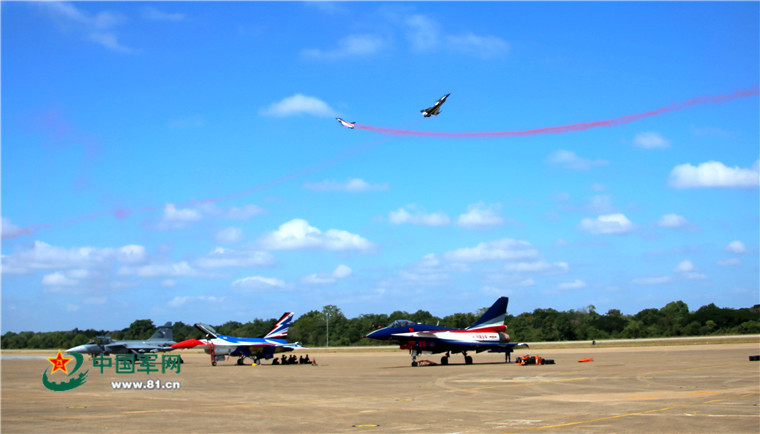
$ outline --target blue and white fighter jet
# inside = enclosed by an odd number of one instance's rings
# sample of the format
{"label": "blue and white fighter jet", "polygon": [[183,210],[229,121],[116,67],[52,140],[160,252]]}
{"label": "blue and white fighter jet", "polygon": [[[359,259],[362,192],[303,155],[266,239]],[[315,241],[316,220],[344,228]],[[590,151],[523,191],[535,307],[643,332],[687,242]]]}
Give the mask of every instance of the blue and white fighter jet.
{"label": "blue and white fighter jet", "polygon": [[389,340],[398,342],[401,349],[409,349],[412,357],[412,366],[417,366],[417,355],[426,354],[446,353],[441,359],[441,365],[447,365],[450,353],[460,353],[464,356],[466,364],[472,364],[472,357],[466,354],[471,351],[478,353],[484,351],[505,353],[505,359],[509,360],[509,354],[516,348],[528,348],[527,343],[512,343],[506,332],[507,327],[504,323],[508,301],[508,297],[500,297],[475,324],[465,329],[454,329],[436,325],[422,324],[407,320],[396,320],[387,327],[375,331],[367,335],[368,339]]}
{"label": "blue and white fighter jet", "polygon": [[278,338],[285,338],[294,315],[294,312],[286,312],[275,324],[271,331],[261,338],[245,338],[228,336],[220,334],[209,325],[196,322],[195,326],[205,334],[206,339],[191,339],[176,343],[170,347],[176,349],[203,347],[204,351],[211,356],[211,365],[216,366],[217,362],[225,360],[229,356],[238,356],[237,365],[243,365],[246,358],[251,358],[256,364],[261,359],[272,359],[275,353],[287,352],[295,350],[306,349],[298,343],[290,343]]}

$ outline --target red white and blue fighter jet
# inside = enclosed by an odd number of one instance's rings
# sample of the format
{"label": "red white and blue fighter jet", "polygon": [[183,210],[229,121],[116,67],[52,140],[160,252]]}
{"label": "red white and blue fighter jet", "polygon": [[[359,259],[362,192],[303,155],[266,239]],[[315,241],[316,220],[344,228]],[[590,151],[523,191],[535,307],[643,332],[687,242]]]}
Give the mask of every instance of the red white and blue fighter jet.
{"label": "red white and blue fighter jet", "polygon": [[450,92],[436,101],[433,106],[428,108],[420,110],[424,117],[430,117],[433,115],[437,116],[440,112],[441,105],[444,103],[450,94]]}
{"label": "red white and blue fighter jet", "polygon": [[275,324],[271,331],[261,338],[245,338],[228,336],[219,334],[209,325],[196,322],[195,326],[205,334],[206,339],[191,339],[176,343],[170,347],[176,349],[203,347],[204,351],[211,356],[211,365],[216,366],[217,362],[225,360],[227,356],[238,356],[237,365],[243,365],[245,358],[251,358],[256,364],[261,359],[272,359],[275,353],[304,349],[299,343],[289,343],[282,339],[277,339],[286,337],[291,322],[294,316],[294,312],[286,312]]}
{"label": "red white and blue fighter jet", "polygon": [[412,366],[417,366],[417,355],[424,354],[446,353],[441,359],[441,365],[447,365],[451,353],[462,353],[466,364],[472,364],[472,357],[466,354],[471,351],[478,353],[483,351],[496,352],[504,352],[506,360],[515,348],[528,348],[527,343],[510,343],[510,337],[505,333],[507,326],[504,324],[508,302],[508,297],[500,297],[475,324],[465,329],[453,329],[441,326],[422,324],[407,320],[396,320],[387,327],[375,331],[367,335],[368,339],[389,340],[398,342],[401,349],[409,349],[412,357]]}
{"label": "red white and blue fighter jet", "polygon": [[356,125],[356,122],[348,122],[344,120],[341,118],[337,117],[336,120],[343,126],[352,129],[354,129]]}

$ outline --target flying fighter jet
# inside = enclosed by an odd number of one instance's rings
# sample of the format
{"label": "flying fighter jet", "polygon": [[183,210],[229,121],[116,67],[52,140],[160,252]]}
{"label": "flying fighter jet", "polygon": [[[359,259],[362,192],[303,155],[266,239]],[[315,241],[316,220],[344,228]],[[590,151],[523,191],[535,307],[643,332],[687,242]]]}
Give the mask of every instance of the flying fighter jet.
{"label": "flying fighter jet", "polygon": [[353,129],[355,128],[356,122],[351,123],[346,121],[341,118],[337,117],[339,118],[336,118],[340,123],[343,126],[348,128]]}
{"label": "flying fighter jet", "polygon": [[159,327],[157,331],[152,337],[147,340],[124,340],[114,341],[108,336],[98,336],[94,341],[68,349],[64,352],[71,353],[80,353],[93,355],[100,354],[108,355],[111,354],[138,354],[170,351],[174,348],[170,347],[176,342],[172,340],[172,323],[169,322]]}
{"label": "flying fighter jet", "polygon": [[508,301],[508,297],[500,297],[485,313],[476,323],[466,329],[453,329],[441,326],[421,324],[406,320],[396,320],[387,327],[375,331],[367,335],[368,339],[389,340],[398,342],[401,349],[409,349],[412,357],[412,366],[417,366],[417,355],[424,354],[446,353],[441,359],[441,365],[447,365],[450,353],[462,353],[466,364],[472,364],[472,357],[466,354],[469,350],[478,353],[483,351],[496,352],[504,352],[507,360],[514,348],[528,348],[526,343],[510,343],[510,337],[505,332],[507,327],[504,323]]}
{"label": "flying fighter jet", "polygon": [[434,105],[428,108],[420,110],[424,117],[429,117],[432,115],[436,115],[436,116],[440,113],[440,109],[441,105],[445,102],[450,93],[440,98]]}
{"label": "flying fighter jet", "polygon": [[205,334],[206,339],[190,339],[172,345],[173,349],[192,348],[199,346],[203,347],[204,351],[211,356],[211,366],[216,366],[217,362],[225,360],[227,356],[238,356],[237,365],[243,365],[245,358],[251,358],[256,364],[260,358],[267,359],[273,358],[275,353],[286,352],[304,348],[298,343],[289,343],[282,339],[275,338],[285,338],[294,314],[287,311],[275,324],[272,330],[261,338],[245,338],[222,335],[208,325],[196,322],[195,326]]}

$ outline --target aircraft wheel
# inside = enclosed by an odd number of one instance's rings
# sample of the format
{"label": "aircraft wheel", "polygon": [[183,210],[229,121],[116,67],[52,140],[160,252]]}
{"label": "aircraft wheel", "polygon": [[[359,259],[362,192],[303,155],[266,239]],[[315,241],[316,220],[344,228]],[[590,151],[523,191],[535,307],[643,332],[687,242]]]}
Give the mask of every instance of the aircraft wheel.
{"label": "aircraft wheel", "polygon": [[212,361],[212,366],[216,366],[217,364],[217,362],[216,361]]}
{"label": "aircraft wheel", "polygon": [[414,361],[410,364],[414,367],[415,367],[419,364],[415,361]]}
{"label": "aircraft wheel", "polygon": [[238,359],[237,361],[237,365],[243,365],[244,363],[244,359]]}
{"label": "aircraft wheel", "polygon": [[448,365],[448,357],[444,356],[441,359],[441,365]]}
{"label": "aircraft wheel", "polygon": [[468,365],[473,363],[473,360],[471,356],[465,356],[465,364],[469,364]]}

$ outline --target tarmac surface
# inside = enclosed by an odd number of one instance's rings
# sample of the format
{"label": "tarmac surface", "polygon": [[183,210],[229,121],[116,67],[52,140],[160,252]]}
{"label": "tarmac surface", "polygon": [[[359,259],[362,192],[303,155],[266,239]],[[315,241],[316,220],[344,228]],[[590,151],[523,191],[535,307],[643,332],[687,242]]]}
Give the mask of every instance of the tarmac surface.
{"label": "tarmac surface", "polygon": [[[86,357],[80,371],[89,370],[86,383],[69,391],[53,392],[42,384],[44,374],[53,382],[68,381],[65,373],[52,373],[52,364],[45,359],[57,356],[55,351],[2,351],[2,409],[0,421],[2,432],[94,432],[139,431],[215,432],[232,431],[263,432],[479,432],[571,431],[594,432],[760,432],[760,362],[749,361],[749,356],[760,354],[760,343],[607,348],[603,345],[575,348],[518,350],[512,357],[530,354],[556,360],[554,365],[526,366],[505,363],[503,354],[473,354],[474,365],[465,365],[461,355],[451,355],[449,366],[411,366],[408,351],[307,351],[317,365],[238,365],[234,359],[210,367],[208,356],[191,349],[179,352],[185,361],[178,373],[114,373],[115,368],[100,370]],[[153,382],[153,389],[117,390],[111,382]],[[423,355],[419,359],[440,362],[440,355]],[[171,385],[172,389],[156,389],[156,380]],[[577,362],[588,357],[592,362]]]}

